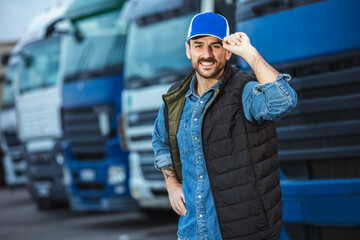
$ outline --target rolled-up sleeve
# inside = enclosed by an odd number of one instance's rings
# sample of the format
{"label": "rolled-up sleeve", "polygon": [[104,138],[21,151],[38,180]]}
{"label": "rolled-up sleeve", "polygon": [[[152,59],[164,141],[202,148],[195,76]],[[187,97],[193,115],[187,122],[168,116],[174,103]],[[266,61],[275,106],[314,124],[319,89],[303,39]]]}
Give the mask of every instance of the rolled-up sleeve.
{"label": "rolled-up sleeve", "polygon": [[292,77],[288,74],[279,74],[277,81],[264,84],[259,84],[258,82],[252,81],[246,84],[243,93],[242,102],[243,100],[244,111],[246,118],[250,121],[254,123],[260,123],[265,120],[278,121],[283,117],[295,107],[297,103],[297,95],[294,89],[292,89],[289,83]]}
{"label": "rolled-up sleeve", "polygon": [[170,149],[169,145],[168,134],[165,128],[164,114],[163,113],[165,105],[163,104],[158,113],[157,119],[155,121],[154,126],[154,130],[152,134],[152,143],[153,149],[155,156],[155,160],[154,162],[155,168],[160,170],[160,168],[167,165],[172,164],[172,161],[170,153]]}

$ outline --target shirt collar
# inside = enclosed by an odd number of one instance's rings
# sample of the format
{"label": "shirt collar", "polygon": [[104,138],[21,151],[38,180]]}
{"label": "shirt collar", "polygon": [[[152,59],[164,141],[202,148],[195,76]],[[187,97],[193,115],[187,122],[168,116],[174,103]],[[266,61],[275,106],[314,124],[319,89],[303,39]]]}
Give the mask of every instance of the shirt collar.
{"label": "shirt collar", "polygon": [[[186,97],[197,96],[196,93],[196,88],[197,82],[196,73],[191,80],[189,89],[186,94]],[[215,91],[215,90],[219,84],[222,78],[220,78],[219,81],[210,88],[205,91],[204,93],[206,93],[210,91]]]}

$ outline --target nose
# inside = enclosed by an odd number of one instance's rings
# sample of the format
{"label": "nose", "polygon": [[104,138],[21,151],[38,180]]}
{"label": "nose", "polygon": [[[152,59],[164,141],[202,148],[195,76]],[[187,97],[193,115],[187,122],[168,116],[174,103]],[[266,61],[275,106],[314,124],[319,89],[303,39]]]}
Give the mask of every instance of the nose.
{"label": "nose", "polygon": [[208,46],[204,47],[204,57],[207,58],[215,56],[213,54],[213,52],[212,47],[210,45],[206,45]]}

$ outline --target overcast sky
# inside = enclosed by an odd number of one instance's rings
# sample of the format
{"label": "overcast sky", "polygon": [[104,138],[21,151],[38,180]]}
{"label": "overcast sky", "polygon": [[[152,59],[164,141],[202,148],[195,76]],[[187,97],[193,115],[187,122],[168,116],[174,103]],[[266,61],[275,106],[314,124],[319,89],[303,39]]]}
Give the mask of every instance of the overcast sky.
{"label": "overcast sky", "polygon": [[60,0],[0,0],[0,42],[7,41],[17,41],[20,37],[29,22],[37,15],[44,11],[47,7],[52,7],[62,1]]}

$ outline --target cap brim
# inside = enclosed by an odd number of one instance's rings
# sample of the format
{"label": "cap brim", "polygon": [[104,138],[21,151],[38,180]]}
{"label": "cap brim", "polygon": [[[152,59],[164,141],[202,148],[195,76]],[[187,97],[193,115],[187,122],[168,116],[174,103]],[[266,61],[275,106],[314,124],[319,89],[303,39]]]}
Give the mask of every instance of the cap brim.
{"label": "cap brim", "polygon": [[221,38],[218,36],[211,34],[197,34],[195,35],[194,35],[190,37],[187,38],[187,40],[189,40],[195,37],[202,36],[212,36],[217,38],[223,41],[223,38]]}

